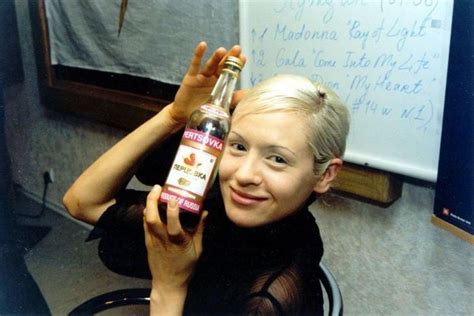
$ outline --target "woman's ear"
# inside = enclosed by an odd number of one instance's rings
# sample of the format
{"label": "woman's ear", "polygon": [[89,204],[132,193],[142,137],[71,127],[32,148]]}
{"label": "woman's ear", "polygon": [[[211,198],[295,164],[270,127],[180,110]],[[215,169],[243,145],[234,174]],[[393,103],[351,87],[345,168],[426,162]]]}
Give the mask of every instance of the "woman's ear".
{"label": "woman's ear", "polygon": [[342,160],[338,158],[335,158],[331,160],[331,161],[328,168],[326,170],[315,186],[314,191],[320,194],[324,193],[328,191],[333,181],[340,170],[343,164]]}

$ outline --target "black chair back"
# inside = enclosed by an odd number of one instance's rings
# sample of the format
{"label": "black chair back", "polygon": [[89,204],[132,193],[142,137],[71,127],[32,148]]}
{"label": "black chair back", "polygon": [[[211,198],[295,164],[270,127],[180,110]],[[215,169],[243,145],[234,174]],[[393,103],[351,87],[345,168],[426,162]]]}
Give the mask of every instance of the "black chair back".
{"label": "black chair back", "polygon": [[[78,306],[69,313],[69,315],[92,315],[110,309],[122,306],[137,305],[149,305],[150,299],[150,288],[133,288],[131,289],[124,289],[106,293],[90,299]],[[337,283],[334,277],[327,267],[321,262],[319,266],[320,274],[320,280],[327,294],[329,303],[329,311],[328,315],[333,316],[339,316],[343,315],[343,302],[341,292]]]}

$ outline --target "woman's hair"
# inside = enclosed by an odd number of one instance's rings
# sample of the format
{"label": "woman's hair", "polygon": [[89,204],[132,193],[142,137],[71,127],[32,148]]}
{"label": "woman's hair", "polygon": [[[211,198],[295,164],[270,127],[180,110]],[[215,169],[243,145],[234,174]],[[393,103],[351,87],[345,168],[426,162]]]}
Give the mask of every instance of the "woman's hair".
{"label": "woman's hair", "polygon": [[304,77],[293,75],[277,75],[260,83],[248,91],[235,110],[234,114],[244,115],[280,111],[295,113],[307,122],[309,128],[308,143],[312,150],[315,158],[314,171],[316,175],[322,175],[325,171],[333,158],[342,158],[345,150],[347,136],[349,129],[349,112],[336,94],[321,83],[314,83]]}

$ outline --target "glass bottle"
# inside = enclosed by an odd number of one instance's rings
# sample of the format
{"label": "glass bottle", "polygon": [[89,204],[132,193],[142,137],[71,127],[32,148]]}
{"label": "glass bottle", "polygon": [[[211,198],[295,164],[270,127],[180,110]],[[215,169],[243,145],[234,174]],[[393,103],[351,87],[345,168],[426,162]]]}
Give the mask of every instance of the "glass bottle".
{"label": "glass bottle", "polygon": [[242,67],[242,63],[238,57],[229,56],[224,63],[224,67],[206,103],[192,113],[188,121],[177,152],[165,183],[163,187],[158,206],[161,220],[166,223],[166,213],[167,203],[173,195],[177,199],[180,210],[179,218],[182,228],[190,232],[198,225],[204,200],[215,179],[219,163],[224,149],[225,140],[230,128],[230,117],[229,108],[238,77]]}

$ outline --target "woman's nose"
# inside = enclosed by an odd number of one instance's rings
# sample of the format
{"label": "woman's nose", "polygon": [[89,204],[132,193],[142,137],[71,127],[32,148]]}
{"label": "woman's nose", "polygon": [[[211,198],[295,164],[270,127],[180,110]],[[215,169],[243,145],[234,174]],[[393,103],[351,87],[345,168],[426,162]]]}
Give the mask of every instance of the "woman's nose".
{"label": "woman's nose", "polygon": [[244,159],[240,160],[235,173],[235,178],[240,185],[256,185],[260,184],[262,180],[260,167],[257,159],[247,155]]}

